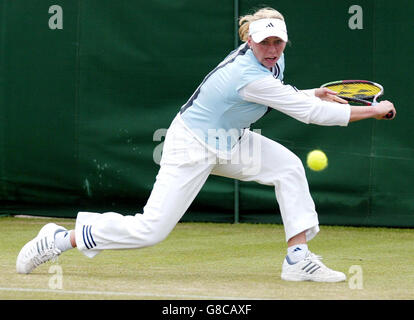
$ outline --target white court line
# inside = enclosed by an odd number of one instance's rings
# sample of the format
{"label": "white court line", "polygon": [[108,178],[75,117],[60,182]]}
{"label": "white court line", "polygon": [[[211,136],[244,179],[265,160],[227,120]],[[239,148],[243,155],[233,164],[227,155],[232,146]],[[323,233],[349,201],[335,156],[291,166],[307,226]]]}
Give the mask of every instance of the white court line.
{"label": "white court line", "polygon": [[261,298],[237,297],[214,296],[192,295],[183,295],[161,294],[145,293],[129,292],[93,291],[67,290],[49,289],[27,288],[14,288],[0,287],[0,291],[23,292],[51,293],[66,294],[78,294],[91,295],[114,296],[127,296],[144,297],[163,298],[192,299],[200,299],[223,300],[266,300]]}

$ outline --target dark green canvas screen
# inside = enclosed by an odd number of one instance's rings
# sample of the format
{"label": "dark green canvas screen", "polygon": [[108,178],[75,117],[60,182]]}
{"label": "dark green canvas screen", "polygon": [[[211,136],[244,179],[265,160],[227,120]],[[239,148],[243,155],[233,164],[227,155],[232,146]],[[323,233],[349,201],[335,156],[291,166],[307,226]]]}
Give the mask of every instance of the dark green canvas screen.
{"label": "dark green canvas screen", "polygon": [[[188,99],[207,73],[217,65],[238,43],[235,25],[238,16],[249,13],[264,2],[236,0],[216,1],[164,0],[144,1],[122,0],[1,0],[0,5],[0,213],[75,217],[78,211],[116,212],[130,214],[142,212],[159,168],[158,163],[166,130],[179,109]],[[385,98],[395,102],[399,116],[393,121],[366,120],[343,127],[325,127],[303,124],[274,110],[256,123],[252,129],[261,129],[262,134],[283,144],[294,152],[305,162],[306,154],[316,148],[324,150],[329,158],[329,167],[321,172],[306,171],[312,195],[322,224],[414,227],[414,193],[413,100],[414,19],[414,1],[360,0],[357,7],[353,1],[303,0],[291,1],[279,0],[264,3],[281,11],[286,18],[290,40],[285,51],[286,59],[285,83],[304,89],[315,88],[328,81],[355,78],[373,80],[385,86]],[[233,222],[236,214],[239,222],[282,222],[272,187],[211,176],[183,219],[187,221],[210,221]]]}

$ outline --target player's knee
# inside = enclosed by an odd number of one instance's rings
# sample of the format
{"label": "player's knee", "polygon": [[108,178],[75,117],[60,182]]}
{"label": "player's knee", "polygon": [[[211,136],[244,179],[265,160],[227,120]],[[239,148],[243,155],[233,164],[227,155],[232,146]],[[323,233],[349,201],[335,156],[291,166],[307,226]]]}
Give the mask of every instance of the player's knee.
{"label": "player's knee", "polygon": [[305,170],[302,162],[300,158],[295,155],[294,155],[291,160],[291,162],[286,171],[287,174],[293,177],[295,177],[299,179],[303,179],[305,176]]}
{"label": "player's knee", "polygon": [[305,170],[301,159],[297,156],[295,154],[292,158],[292,170],[293,170],[301,174],[305,174]]}
{"label": "player's knee", "polygon": [[299,157],[292,153],[289,157],[289,159],[285,159],[282,169],[278,168],[274,170],[273,181],[276,185],[281,180],[302,180],[306,179],[305,169],[301,160]]}
{"label": "player's knee", "polygon": [[161,242],[165,239],[165,237],[161,237],[158,235],[152,235],[148,237],[147,236],[146,242],[146,246],[153,246]]}
{"label": "player's knee", "polygon": [[158,230],[154,228],[155,229],[151,229],[151,231],[146,234],[145,241],[145,246],[153,246],[161,242],[166,239],[169,233],[163,230]]}

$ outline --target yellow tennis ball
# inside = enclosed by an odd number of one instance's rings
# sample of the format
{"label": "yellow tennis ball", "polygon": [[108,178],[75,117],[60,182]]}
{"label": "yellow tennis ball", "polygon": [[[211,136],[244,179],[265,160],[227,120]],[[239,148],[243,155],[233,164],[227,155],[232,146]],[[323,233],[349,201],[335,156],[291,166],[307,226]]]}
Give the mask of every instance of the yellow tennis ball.
{"label": "yellow tennis ball", "polygon": [[327,167],[328,163],[328,159],[326,155],[323,151],[319,150],[314,150],[310,152],[309,152],[307,156],[307,164],[310,169],[314,171],[319,171],[323,170]]}

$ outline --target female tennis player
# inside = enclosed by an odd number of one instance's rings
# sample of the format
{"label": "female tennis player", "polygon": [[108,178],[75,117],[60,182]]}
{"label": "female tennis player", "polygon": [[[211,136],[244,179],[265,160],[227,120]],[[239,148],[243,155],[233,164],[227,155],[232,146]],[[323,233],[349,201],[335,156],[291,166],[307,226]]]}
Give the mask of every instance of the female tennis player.
{"label": "female tennis player", "polygon": [[297,156],[280,144],[257,133],[249,130],[250,126],[273,108],[302,122],[328,126],[347,126],[349,122],[370,118],[381,119],[392,110],[396,114],[393,103],[384,101],[370,108],[351,106],[326,88],[301,91],[282,82],[285,65],[283,53],[288,39],[288,35],[284,18],[279,12],[271,8],[265,8],[241,18],[239,33],[243,44],[231,53],[213,70],[208,74],[187,102],[183,105],[168,129],[159,170],[153,189],[142,213],[126,216],[113,212],[102,213],[78,212],[75,229],[70,231],[53,223],[46,224],[34,239],[28,242],[21,250],[17,258],[16,267],[18,273],[29,273],[41,264],[56,257],[66,250],[76,247],[88,257],[93,257],[102,250],[140,248],[154,245],[165,239],[179,221],[211,174],[272,186],[281,212],[287,245],[287,254],[283,262],[281,276],[282,280],[301,281],[337,282],[347,280],[344,273],[332,270],[323,264],[320,258],[309,250],[307,244],[319,231],[318,217],[309,189],[302,162]]}

